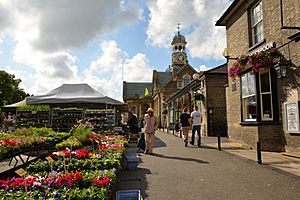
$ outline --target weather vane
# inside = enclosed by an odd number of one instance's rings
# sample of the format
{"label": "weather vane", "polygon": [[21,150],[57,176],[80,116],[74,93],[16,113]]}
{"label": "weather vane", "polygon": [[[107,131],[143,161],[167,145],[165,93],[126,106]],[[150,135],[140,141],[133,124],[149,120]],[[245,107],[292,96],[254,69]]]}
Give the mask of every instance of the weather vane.
{"label": "weather vane", "polygon": [[178,32],[178,36],[180,33],[180,23],[176,24],[179,26],[177,26]]}

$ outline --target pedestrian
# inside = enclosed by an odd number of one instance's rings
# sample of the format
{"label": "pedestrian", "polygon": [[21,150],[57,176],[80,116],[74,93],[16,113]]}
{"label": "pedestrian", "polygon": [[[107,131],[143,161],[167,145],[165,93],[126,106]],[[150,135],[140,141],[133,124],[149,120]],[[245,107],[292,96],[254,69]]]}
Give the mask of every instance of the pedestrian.
{"label": "pedestrian", "polygon": [[201,112],[198,111],[198,106],[196,106],[195,105],[194,110],[191,114],[192,122],[192,134],[190,144],[193,145],[194,145],[195,137],[195,133],[197,130],[197,138],[198,136],[197,144],[199,148],[201,145],[201,129],[202,117]]}
{"label": "pedestrian", "polygon": [[185,145],[185,147],[187,147],[188,141],[188,137],[189,131],[191,128],[192,123],[190,114],[186,113],[188,112],[188,109],[187,108],[183,108],[183,112],[180,116],[180,120],[182,128],[183,138]]}
{"label": "pedestrian", "polygon": [[131,137],[129,138],[133,139],[137,139],[139,130],[138,125],[138,120],[136,116],[137,115],[132,114],[134,113],[130,111],[129,114],[129,118],[127,124],[128,126],[129,124],[130,135]]}
{"label": "pedestrian", "polygon": [[144,118],[144,125],[145,139],[146,145],[145,150],[145,154],[148,154],[153,155],[153,147],[155,136],[155,131],[157,130],[158,126],[158,121],[156,116],[154,115],[153,110],[152,108],[148,108],[147,113]]}

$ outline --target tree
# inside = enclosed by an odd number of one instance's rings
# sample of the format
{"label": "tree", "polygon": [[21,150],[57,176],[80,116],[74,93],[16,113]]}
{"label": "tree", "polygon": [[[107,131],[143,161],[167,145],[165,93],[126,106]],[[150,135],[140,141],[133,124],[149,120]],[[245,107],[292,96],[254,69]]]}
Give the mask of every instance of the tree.
{"label": "tree", "polygon": [[15,78],[15,75],[7,73],[7,72],[0,70],[0,106],[3,107],[1,106],[12,104],[22,100],[26,97],[30,95],[22,90],[24,89],[19,88],[19,84],[21,83],[21,80]]}

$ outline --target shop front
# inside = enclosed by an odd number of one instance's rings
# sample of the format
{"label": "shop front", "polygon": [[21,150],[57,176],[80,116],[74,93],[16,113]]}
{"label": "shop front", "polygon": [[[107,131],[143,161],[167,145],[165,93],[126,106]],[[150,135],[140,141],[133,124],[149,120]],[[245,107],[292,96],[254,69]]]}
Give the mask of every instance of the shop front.
{"label": "shop front", "polygon": [[217,22],[216,26],[226,26],[227,42],[227,47],[224,51],[224,55],[227,59],[228,65],[228,87],[226,87],[227,111],[227,122],[229,137],[232,140],[237,141],[251,148],[256,148],[257,142],[261,142],[262,150],[269,151],[289,151],[300,150],[299,117],[300,83],[300,46],[298,42],[300,38],[299,27],[300,17],[292,12],[287,14],[298,22],[295,24],[289,24],[291,28],[286,29],[282,26],[280,18],[281,9],[294,9],[292,5],[286,4],[281,5],[276,1],[264,0],[247,2],[245,1],[234,1]]}

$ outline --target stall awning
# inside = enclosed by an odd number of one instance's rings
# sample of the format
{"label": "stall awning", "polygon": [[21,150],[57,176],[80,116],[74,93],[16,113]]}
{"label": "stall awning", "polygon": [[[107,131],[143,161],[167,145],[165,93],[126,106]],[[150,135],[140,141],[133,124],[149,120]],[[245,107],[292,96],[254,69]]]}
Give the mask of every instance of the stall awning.
{"label": "stall awning", "polygon": [[28,105],[33,104],[85,104],[96,104],[119,105],[123,105],[125,104],[121,102],[112,98],[105,96],[97,91],[95,90],[87,84],[63,84],[63,85],[55,89],[44,95],[34,96],[29,97],[25,100]]}

